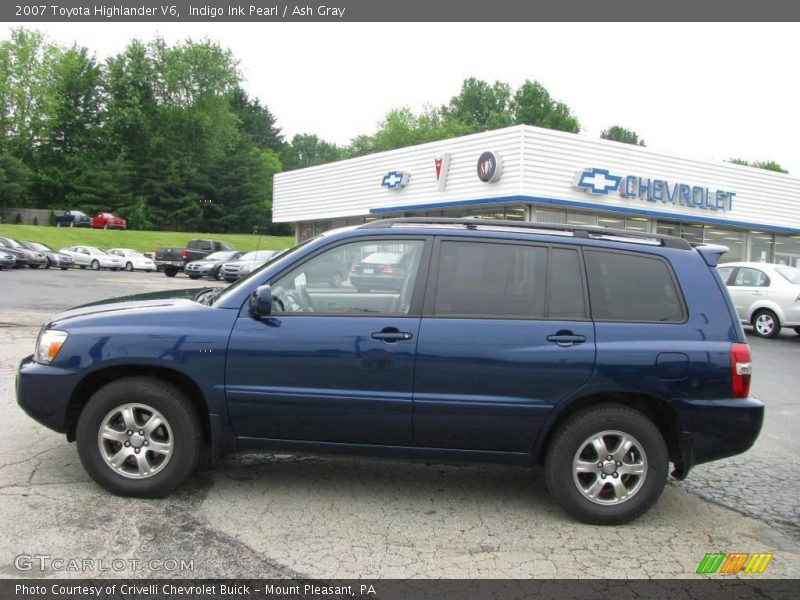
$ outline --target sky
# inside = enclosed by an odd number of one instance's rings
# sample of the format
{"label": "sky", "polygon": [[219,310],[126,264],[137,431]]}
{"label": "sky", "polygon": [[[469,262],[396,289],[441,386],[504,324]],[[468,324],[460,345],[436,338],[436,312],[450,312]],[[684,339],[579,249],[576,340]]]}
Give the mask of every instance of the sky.
{"label": "sky", "polygon": [[406,106],[417,112],[427,104],[442,105],[459,92],[462,80],[471,76],[490,81],[501,80],[515,88],[527,79],[540,81],[554,98],[567,103],[580,120],[583,135],[595,137],[614,123],[636,131],[652,150],[703,160],[720,161],[733,157],[751,160],[774,160],[800,178],[800,82],[796,65],[800,52],[800,24],[565,23],[317,23],[31,23],[22,26],[38,28],[60,45],[85,44],[100,60],[121,51],[132,37],[146,41],[158,34],[170,42],[207,37],[231,49],[239,60],[247,92],[267,105],[287,138],[298,133],[312,133],[343,146],[357,135],[372,133],[389,109]]}

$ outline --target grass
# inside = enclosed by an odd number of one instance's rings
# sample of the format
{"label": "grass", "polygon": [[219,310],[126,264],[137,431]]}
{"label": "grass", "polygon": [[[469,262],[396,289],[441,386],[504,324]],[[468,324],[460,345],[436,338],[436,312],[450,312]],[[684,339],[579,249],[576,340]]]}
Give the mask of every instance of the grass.
{"label": "grass", "polygon": [[158,247],[185,247],[188,240],[199,238],[225,241],[236,249],[246,251],[261,249],[277,250],[293,246],[295,242],[293,236],[261,236],[249,234],[213,234],[190,232],[184,232],[117,230],[106,230],[86,228],[61,228],[45,226],[2,224],[0,228],[0,235],[18,240],[35,241],[46,245],[56,250],[76,245],[87,245],[106,249],[114,247],[131,248],[144,252],[153,251]]}

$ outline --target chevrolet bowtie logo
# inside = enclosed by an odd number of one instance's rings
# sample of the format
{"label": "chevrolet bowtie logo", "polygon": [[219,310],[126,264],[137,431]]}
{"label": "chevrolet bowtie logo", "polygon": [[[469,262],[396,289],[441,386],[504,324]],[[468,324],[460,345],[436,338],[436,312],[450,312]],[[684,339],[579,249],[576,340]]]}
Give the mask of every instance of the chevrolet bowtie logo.
{"label": "chevrolet bowtie logo", "polygon": [[400,171],[392,171],[383,176],[382,182],[381,186],[391,189],[403,188],[408,182],[410,175],[409,173]]}
{"label": "chevrolet bowtie logo", "polygon": [[606,195],[619,189],[622,177],[611,175],[608,170],[604,169],[592,168],[593,169],[584,171],[579,175],[576,187],[593,194],[602,195]]}

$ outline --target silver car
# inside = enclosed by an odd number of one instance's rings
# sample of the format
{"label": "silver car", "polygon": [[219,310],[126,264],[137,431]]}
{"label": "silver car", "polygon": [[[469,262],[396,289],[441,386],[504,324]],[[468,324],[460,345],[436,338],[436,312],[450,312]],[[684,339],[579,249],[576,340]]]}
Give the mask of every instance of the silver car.
{"label": "silver car", "polygon": [[800,335],[800,269],[786,265],[755,262],[735,262],[719,264],[718,270],[727,287],[741,322],[753,326],[754,333],[760,337],[771,338],[778,335],[782,327],[791,327]]}
{"label": "silver car", "polygon": [[270,260],[278,254],[278,251],[266,250],[255,251],[244,254],[236,260],[223,264],[220,270],[222,276],[227,282],[232,282],[250,273]]}

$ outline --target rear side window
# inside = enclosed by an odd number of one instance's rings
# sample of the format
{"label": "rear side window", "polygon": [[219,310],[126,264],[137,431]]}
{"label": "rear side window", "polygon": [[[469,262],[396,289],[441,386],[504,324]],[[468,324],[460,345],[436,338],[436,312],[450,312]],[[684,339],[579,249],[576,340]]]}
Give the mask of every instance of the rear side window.
{"label": "rear side window", "polygon": [[585,257],[593,319],[603,321],[664,322],[683,322],[686,318],[686,312],[673,276],[666,262],[658,258],[637,254],[586,250]]}
{"label": "rear side window", "polygon": [[770,283],[769,277],[762,271],[757,269],[741,267],[737,273],[733,284],[734,286],[749,287],[768,287]]}
{"label": "rear side window", "polygon": [[489,243],[444,241],[441,245],[434,315],[517,317],[522,318],[543,317],[545,304],[547,259],[547,248],[535,246]]}

